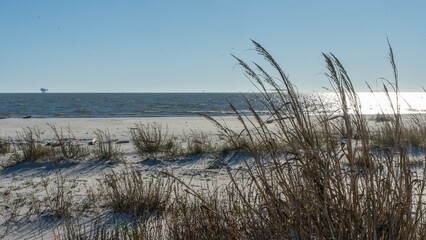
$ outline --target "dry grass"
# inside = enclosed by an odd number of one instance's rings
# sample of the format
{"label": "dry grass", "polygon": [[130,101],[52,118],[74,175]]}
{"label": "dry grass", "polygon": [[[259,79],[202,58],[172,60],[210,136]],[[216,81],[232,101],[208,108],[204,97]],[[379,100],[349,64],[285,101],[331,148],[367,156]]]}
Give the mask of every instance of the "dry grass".
{"label": "dry grass", "polygon": [[408,120],[401,124],[400,136],[396,136],[394,131],[395,127],[393,124],[395,121],[394,117],[389,121],[383,123],[377,128],[375,133],[371,134],[371,138],[374,143],[380,146],[385,147],[394,147],[397,141],[396,137],[400,137],[400,144],[406,147],[406,148],[410,147],[423,148],[426,143],[426,128],[425,119],[422,119],[421,116],[412,116],[411,120]]}
{"label": "dry grass", "polygon": [[54,144],[58,147],[57,154],[57,158],[60,159],[64,159],[68,160],[73,159],[83,159],[87,156],[89,155],[89,151],[81,145],[74,142],[75,138],[74,134],[73,133],[69,127],[67,130],[67,135],[65,138],[62,127],[58,130],[54,125],[47,124],[49,125],[49,126],[52,130],[54,134],[56,143]]}
{"label": "dry grass", "polygon": [[146,124],[138,123],[140,124],[135,124],[134,128],[131,129],[130,132],[131,139],[136,150],[140,156],[153,155],[160,153],[176,153],[176,144],[173,138],[168,137],[167,130],[164,130],[161,125],[155,124]]}
{"label": "dry grass", "polygon": [[[265,105],[269,110],[278,129],[271,129],[262,120],[256,111],[251,111],[257,121],[250,121],[235,110],[252,144],[247,144],[257,164],[248,170],[257,194],[255,204],[244,194],[246,186],[234,185],[238,200],[254,213],[250,218],[268,226],[265,237],[278,233],[285,238],[310,239],[387,239],[392,238],[413,239],[424,236],[424,201],[425,175],[414,177],[409,167],[409,156],[405,147],[404,129],[398,106],[394,106],[393,120],[388,126],[393,137],[392,154],[385,158],[371,154],[370,131],[361,112],[357,96],[347,73],[338,59],[333,54],[323,54],[330,73],[326,74],[341,104],[341,111],[339,115],[329,116],[322,111],[306,113],[307,106],[281,68],[267,51],[260,45],[254,42],[256,49],[278,73],[279,81],[266,72],[257,63],[253,68],[240,59],[236,58],[252,81],[257,83],[264,98]],[[274,142],[270,139],[278,139],[282,144],[287,146],[283,154],[276,154],[282,150],[274,144],[264,144],[261,149],[254,147],[256,142]],[[395,77],[395,91],[398,92],[398,76],[391,47],[390,58]],[[336,144],[335,132],[342,136],[345,144]],[[275,89],[273,94],[265,89]],[[230,131],[223,125],[223,132]],[[278,95],[281,101],[273,100]],[[349,113],[349,107],[355,112]],[[313,119],[312,114],[318,116]]]}
{"label": "dry grass", "polygon": [[49,187],[50,179],[45,179],[42,181],[42,185],[46,194],[45,201],[46,206],[46,210],[52,217],[56,218],[67,219],[71,218],[73,213],[72,204],[72,194],[69,193],[65,185],[65,179],[58,170],[56,174],[55,179],[52,180],[54,185]]}
{"label": "dry grass", "polygon": [[167,156],[190,155],[209,153],[234,151],[241,148],[226,141],[213,139],[210,135],[202,132],[192,132],[181,137],[168,136],[167,131],[161,125],[155,124],[137,124],[130,130],[131,139],[136,150],[141,157],[152,156]]}
{"label": "dry grass", "polygon": [[381,113],[382,114],[377,114],[375,118],[375,121],[378,122],[384,122],[393,121],[393,120],[392,116],[387,114]]}
{"label": "dry grass", "polygon": [[[299,95],[285,73],[266,50],[254,41],[256,49],[278,73],[279,80],[265,72],[257,63],[254,70],[242,60],[236,58],[249,77],[258,84],[263,100],[273,119],[274,127],[269,127],[255,110],[251,111],[256,121],[251,121],[234,108],[248,138],[248,143],[244,145],[252,155],[256,164],[247,166],[247,174],[250,181],[245,183],[238,182],[234,175],[230,172],[232,190],[217,197],[196,195],[196,201],[185,199],[180,201],[182,206],[172,213],[171,233],[174,239],[189,239],[193,238],[210,239],[360,239],[418,239],[425,235],[425,172],[419,175],[414,175],[411,169],[410,158],[406,148],[407,137],[398,106],[394,106],[393,120],[389,126],[393,141],[388,155],[376,155],[371,153],[371,133],[361,112],[357,96],[347,73],[338,59],[333,54],[323,54],[329,71],[327,75],[341,105],[340,115],[327,115],[320,109],[316,112],[305,112],[308,106]],[[213,120],[233,142],[237,142],[240,135]],[[398,92],[398,77],[391,47],[390,58],[395,74],[395,91]],[[424,122],[419,121],[409,129],[424,129]],[[349,107],[354,110],[353,114],[348,111]],[[232,201],[227,200],[227,196],[232,196]],[[270,93],[271,87],[276,92]],[[278,95],[280,102],[275,100]]]}
{"label": "dry grass", "polygon": [[0,138],[0,154],[4,154],[9,153],[11,149],[10,144],[10,142],[4,139]]}
{"label": "dry grass", "polygon": [[93,151],[95,158],[103,160],[109,160],[120,161],[122,157],[122,152],[119,146],[120,145],[117,145],[115,140],[113,140],[108,130],[104,131],[98,129],[95,133],[97,139],[97,143],[95,144],[95,148]]}
{"label": "dry grass", "polygon": [[199,132],[191,132],[191,134],[187,135],[184,136],[184,140],[183,142],[187,145],[180,148],[184,149],[182,151],[184,155],[190,155],[208,153],[217,151],[217,146],[211,136],[205,133]]}
{"label": "dry grass", "polygon": [[19,157],[21,161],[34,161],[42,159],[46,159],[50,158],[54,156],[54,152],[52,148],[45,146],[41,143],[40,138],[41,133],[39,129],[35,128],[30,128],[28,127],[17,133],[17,147],[21,154]]}
{"label": "dry grass", "polygon": [[104,184],[102,184],[102,190],[101,197],[106,201],[106,206],[115,212],[122,213],[131,214],[135,216],[142,216],[161,215],[166,209],[171,195],[172,187],[172,183],[159,178],[155,178],[145,179],[140,171],[133,169],[119,173],[113,172],[105,176]]}

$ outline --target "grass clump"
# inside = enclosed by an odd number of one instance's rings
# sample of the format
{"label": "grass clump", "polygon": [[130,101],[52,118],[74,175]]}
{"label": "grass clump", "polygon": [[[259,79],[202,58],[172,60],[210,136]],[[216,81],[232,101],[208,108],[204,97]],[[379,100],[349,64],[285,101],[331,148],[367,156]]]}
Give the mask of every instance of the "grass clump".
{"label": "grass clump", "polygon": [[35,161],[41,159],[45,159],[54,156],[54,152],[52,148],[44,145],[40,141],[40,137],[41,133],[39,129],[33,128],[28,127],[17,133],[17,147],[21,154],[19,159],[22,161]]}
{"label": "grass clump", "polygon": [[147,124],[137,123],[130,131],[130,137],[132,141],[135,148],[140,156],[149,155],[153,155],[157,153],[171,153],[175,152],[176,144],[173,139],[168,137],[167,131],[163,130],[162,126],[155,123],[153,124]]}
{"label": "grass clump", "polygon": [[118,161],[121,160],[122,154],[123,154],[119,146],[120,145],[117,145],[115,140],[113,140],[108,130],[107,131],[103,131],[98,129],[95,133],[97,141],[95,145],[95,149],[93,151],[95,158],[97,158],[103,160],[114,160]]}
{"label": "grass clump", "polygon": [[243,235],[239,230],[240,225],[233,209],[233,204],[224,199],[220,199],[222,196],[212,193],[212,195],[206,196],[199,196],[203,198],[192,199],[188,197],[182,196],[174,202],[173,209],[168,217],[168,230],[170,239],[237,239]]}
{"label": "grass clump", "polygon": [[165,181],[159,178],[144,179],[140,171],[134,169],[125,171],[121,173],[113,172],[105,176],[104,184],[102,184],[102,192],[101,194],[106,203],[106,206],[113,210],[114,212],[131,214],[135,216],[160,215],[165,211],[171,198],[172,184],[170,181]]}
{"label": "grass clump", "polygon": [[9,141],[8,141],[4,139],[0,138],[0,154],[4,154],[9,153],[11,149]]}
{"label": "grass clump", "polygon": [[376,114],[375,118],[373,119],[377,122],[386,122],[393,121],[393,119],[391,115],[387,115],[387,114],[382,113],[380,114]]}
{"label": "grass clump", "polygon": [[55,234],[55,239],[62,239],[66,240],[83,239],[109,240],[126,239],[142,240],[145,239],[170,239],[162,232],[163,226],[156,220],[136,221],[130,225],[124,225],[106,226],[102,224],[102,222],[97,219],[88,227],[82,227],[83,223],[78,220],[70,221],[66,221],[62,231],[57,231]]}
{"label": "grass clump", "polygon": [[407,127],[403,134],[403,136],[406,142],[411,145],[415,147],[422,148],[426,146],[426,122],[421,123],[416,121],[412,124]]}
{"label": "grass clump", "polygon": [[64,135],[63,130],[61,127],[59,130],[53,125],[48,124],[54,133],[55,139],[58,143],[53,144],[58,147],[57,154],[59,159],[80,159],[85,157],[89,155],[89,153],[87,149],[76,143],[72,141],[76,139],[70,128],[67,129],[68,136],[66,138]]}
{"label": "grass clump", "polygon": [[375,129],[375,132],[371,134],[371,139],[373,143],[377,145],[382,147],[386,147],[390,148],[397,147],[397,140],[399,140],[398,146],[408,148],[408,147],[423,148],[426,143],[426,121],[420,117],[414,115],[411,119],[403,121],[400,125],[400,131],[398,135],[396,135],[394,123],[395,123],[395,119],[393,118],[389,121],[383,123]]}
{"label": "grass clump", "polygon": [[198,132],[192,132],[191,134],[187,135],[184,136],[184,142],[186,143],[186,147],[184,151],[185,154],[190,155],[208,153],[213,152],[217,150],[217,147],[214,142],[211,136],[205,133],[201,132],[197,133]]}
{"label": "grass clump", "polygon": [[46,195],[45,201],[46,205],[46,209],[48,213],[52,216],[56,218],[64,219],[68,219],[72,217],[73,210],[72,209],[72,195],[68,191],[65,185],[66,181],[62,175],[58,172],[55,179],[53,181],[53,186],[49,187],[50,183],[50,179],[47,178],[42,181],[42,185],[45,191]]}

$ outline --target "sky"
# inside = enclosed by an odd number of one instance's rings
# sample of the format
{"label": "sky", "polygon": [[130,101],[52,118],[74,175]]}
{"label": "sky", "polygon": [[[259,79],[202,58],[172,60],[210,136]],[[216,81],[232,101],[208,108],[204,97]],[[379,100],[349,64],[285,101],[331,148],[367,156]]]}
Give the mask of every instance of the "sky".
{"label": "sky", "polygon": [[[364,0],[353,1],[345,0],[281,0],[277,1],[223,0],[135,1],[79,0],[68,1],[62,0],[0,0],[0,92],[38,92],[41,87],[49,88],[49,92],[248,92],[256,90],[230,53],[250,63],[254,61],[264,66],[268,64],[254,52],[250,39],[257,41],[267,49],[286,72],[290,79],[300,92],[321,91],[330,84],[325,76],[326,68],[322,52],[331,52],[338,57],[345,67],[358,91],[367,91],[366,82],[375,90],[382,89],[380,78],[392,79],[392,70],[389,63],[387,37],[393,48],[400,78],[401,91],[421,91],[426,84],[426,1]],[[272,69],[271,75],[278,76]]]}

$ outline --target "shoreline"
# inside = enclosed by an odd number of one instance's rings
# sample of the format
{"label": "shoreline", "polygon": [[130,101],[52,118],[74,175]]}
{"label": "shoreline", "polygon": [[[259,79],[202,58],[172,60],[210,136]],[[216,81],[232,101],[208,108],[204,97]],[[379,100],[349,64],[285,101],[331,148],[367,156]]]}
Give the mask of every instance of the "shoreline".
{"label": "shoreline", "polygon": [[[192,117],[161,117],[115,118],[32,118],[28,119],[16,118],[0,119],[0,137],[14,137],[18,131],[28,127],[34,127],[38,128],[49,136],[50,128],[48,124],[53,125],[64,130],[70,129],[74,134],[76,138],[89,137],[86,135],[90,135],[98,129],[103,130],[109,130],[114,135],[120,136],[124,134],[128,135],[129,130],[137,124],[156,124],[160,125],[167,130],[169,134],[177,134],[179,135],[189,131],[201,131],[207,133],[209,132],[216,133],[218,128],[211,122],[205,118],[200,116],[196,116]],[[223,122],[236,127],[239,123],[237,117],[215,117],[218,121]]]}
{"label": "shoreline", "polygon": [[[63,128],[64,131],[69,128],[77,138],[86,138],[98,129],[103,130],[109,130],[111,134],[118,136],[128,135],[129,130],[137,124],[158,124],[170,134],[175,135],[182,135],[191,132],[199,132],[217,134],[219,129],[213,122],[202,116],[179,117],[173,116],[163,117],[124,117],[102,118],[10,118],[0,119],[0,137],[15,137],[18,132],[25,128],[37,127],[49,137],[50,129],[49,124],[57,127],[58,129]],[[212,116],[212,118],[232,129],[237,131],[244,129],[236,115],[232,116]],[[401,114],[404,121],[408,121],[413,117],[422,117],[426,118],[426,114]],[[363,114],[367,121],[375,124],[381,122],[375,121],[377,114]],[[260,116],[267,120],[269,115]],[[250,120],[254,116],[247,116]]]}

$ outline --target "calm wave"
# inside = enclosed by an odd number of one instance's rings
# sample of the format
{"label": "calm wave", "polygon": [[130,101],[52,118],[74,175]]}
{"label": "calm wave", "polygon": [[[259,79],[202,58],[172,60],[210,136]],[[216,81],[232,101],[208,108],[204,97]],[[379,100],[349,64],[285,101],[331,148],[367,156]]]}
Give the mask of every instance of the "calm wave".
{"label": "calm wave", "polygon": [[[44,94],[40,93],[2,93],[0,96],[0,117],[6,117],[11,118],[18,117],[31,116],[35,118],[91,118],[114,117],[146,117],[179,116],[194,116],[198,114],[208,114],[213,116],[228,115],[233,113],[228,101],[233,103],[241,110],[247,109],[240,93],[48,93]],[[243,94],[255,102],[256,108],[260,110],[262,106],[256,103],[256,93]]]}
{"label": "calm wave", "polygon": [[[243,112],[250,113],[247,105],[243,99],[243,96],[249,100],[258,113],[269,113],[259,99],[262,95],[253,93],[132,93],[49,93],[45,94],[37,93],[1,93],[0,98],[0,118],[18,118],[28,116],[36,118],[92,118],[115,117],[153,117],[176,116],[194,116],[198,114],[207,114],[213,116],[221,116],[232,115],[233,111],[229,105],[229,101]],[[392,113],[392,106],[386,95],[382,93],[358,93],[363,113],[367,114],[386,113]],[[426,113],[426,92],[402,92],[400,102],[400,113]],[[334,93],[315,93],[313,94],[303,94],[307,101],[313,103],[319,96],[329,112],[338,111],[340,107]],[[391,99],[395,105],[395,101]]]}

